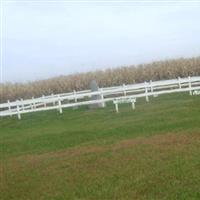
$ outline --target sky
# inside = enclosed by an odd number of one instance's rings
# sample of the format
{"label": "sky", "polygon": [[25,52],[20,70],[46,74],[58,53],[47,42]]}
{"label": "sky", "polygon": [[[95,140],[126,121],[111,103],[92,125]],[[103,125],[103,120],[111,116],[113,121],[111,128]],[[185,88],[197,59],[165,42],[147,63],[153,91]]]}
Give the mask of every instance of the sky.
{"label": "sky", "polygon": [[2,65],[2,82],[23,82],[44,79],[56,76],[107,68],[143,63],[174,58],[200,56],[200,1],[176,1],[165,3],[157,1],[143,1],[143,4],[136,1],[109,1],[105,2],[93,1],[86,1],[81,3],[80,1],[51,2],[37,1],[33,2],[29,1],[7,1],[2,2],[2,38],[1,42],[2,48],[2,55],[1,59]]}

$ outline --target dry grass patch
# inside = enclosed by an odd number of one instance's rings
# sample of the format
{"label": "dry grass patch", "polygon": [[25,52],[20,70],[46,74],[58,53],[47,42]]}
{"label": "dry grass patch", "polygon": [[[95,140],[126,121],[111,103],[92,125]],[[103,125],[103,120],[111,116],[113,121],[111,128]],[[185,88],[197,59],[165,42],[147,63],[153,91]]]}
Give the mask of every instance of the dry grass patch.
{"label": "dry grass patch", "polygon": [[[4,173],[0,175],[3,182],[1,194],[7,199],[16,196],[20,199],[102,199],[174,199],[178,194],[182,200],[184,196],[192,195],[193,199],[197,199],[200,191],[197,185],[200,180],[200,172],[198,171],[200,164],[200,160],[195,158],[199,157],[200,149],[200,132],[190,134],[175,134],[171,133],[164,135],[158,135],[150,137],[139,137],[134,139],[124,140],[111,145],[104,145],[100,146],[96,145],[70,149],[65,151],[46,153],[39,155],[28,155],[8,159],[3,165]],[[20,191],[20,187],[25,188]]]}

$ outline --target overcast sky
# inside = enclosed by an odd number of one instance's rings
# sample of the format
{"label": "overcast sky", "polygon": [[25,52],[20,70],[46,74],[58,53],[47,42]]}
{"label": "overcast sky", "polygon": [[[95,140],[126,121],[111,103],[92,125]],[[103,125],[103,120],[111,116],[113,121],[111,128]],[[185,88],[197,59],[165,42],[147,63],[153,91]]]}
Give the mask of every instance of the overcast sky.
{"label": "overcast sky", "polygon": [[164,4],[160,3],[150,3],[146,4],[132,3],[85,3],[23,3],[18,1],[18,3],[4,3],[3,10],[3,81],[9,81],[16,82],[42,79],[60,75],[64,75],[68,74],[124,65],[143,63],[164,59],[181,57],[200,56],[200,3],[168,3]]}

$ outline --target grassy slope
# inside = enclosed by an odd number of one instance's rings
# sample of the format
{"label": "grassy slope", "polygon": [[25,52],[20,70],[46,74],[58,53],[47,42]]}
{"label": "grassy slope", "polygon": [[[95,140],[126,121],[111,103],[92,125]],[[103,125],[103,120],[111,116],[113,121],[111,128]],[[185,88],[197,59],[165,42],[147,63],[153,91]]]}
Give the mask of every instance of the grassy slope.
{"label": "grassy slope", "polygon": [[1,183],[1,199],[56,199],[60,200],[65,199],[200,199],[200,193],[200,101],[199,96],[191,97],[187,94],[172,94],[152,99],[148,104],[141,100],[137,102],[136,111],[131,111],[130,105],[121,105],[119,114],[115,113],[113,106],[109,105],[106,109],[90,110],[83,108],[76,110],[65,110],[62,116],[55,111],[22,115],[22,121],[11,118],[1,119],[0,123]]}

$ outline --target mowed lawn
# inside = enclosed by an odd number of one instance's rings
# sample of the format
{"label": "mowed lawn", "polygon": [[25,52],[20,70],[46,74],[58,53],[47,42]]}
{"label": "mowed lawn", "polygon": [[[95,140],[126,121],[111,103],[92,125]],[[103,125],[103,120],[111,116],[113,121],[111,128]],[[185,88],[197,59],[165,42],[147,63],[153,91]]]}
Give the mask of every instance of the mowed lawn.
{"label": "mowed lawn", "polygon": [[124,200],[128,199],[133,200],[159,200],[163,199],[170,200],[189,200],[200,199],[200,96],[190,96],[186,93],[182,94],[165,95],[153,98],[147,103],[142,99],[137,100],[135,112],[131,110],[131,105],[125,104],[119,106],[120,113],[116,115],[114,107],[111,103],[105,109],[89,110],[85,106],[75,110],[66,108],[61,116],[58,111],[40,112],[22,115],[22,120],[18,120],[14,117],[0,118],[0,153],[1,157],[0,186],[0,199],[6,200],[97,200],[117,199]]}

